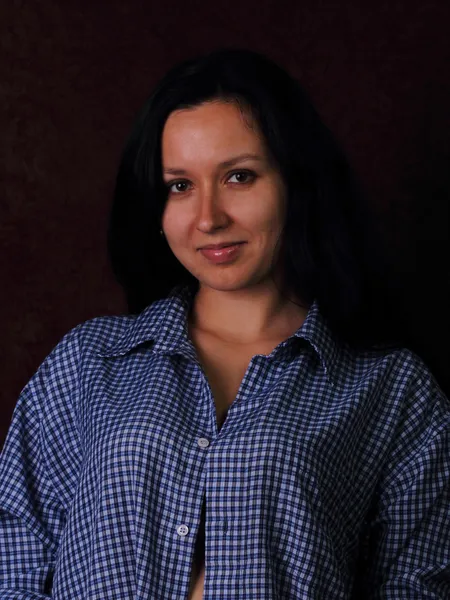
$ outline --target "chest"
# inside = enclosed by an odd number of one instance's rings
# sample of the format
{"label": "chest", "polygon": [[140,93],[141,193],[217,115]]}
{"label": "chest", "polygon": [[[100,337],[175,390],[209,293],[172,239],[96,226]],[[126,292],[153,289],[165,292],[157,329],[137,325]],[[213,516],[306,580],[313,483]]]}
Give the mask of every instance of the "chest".
{"label": "chest", "polygon": [[[371,420],[379,422],[379,381],[350,390],[345,397],[327,386],[326,376],[312,352],[304,353],[285,367],[255,354],[270,354],[271,346],[241,349],[212,344],[198,345],[197,358],[205,372],[201,374],[197,361],[178,356],[153,355],[146,349],[127,357],[127,370],[123,366],[125,358],[99,363],[83,387],[84,401],[79,408],[85,445],[81,483],[77,491],[80,510],[85,511],[86,498],[94,498],[99,520],[116,522],[119,514],[130,548],[124,547],[127,556],[134,554],[134,531],[155,532],[163,539],[178,540],[177,527],[199,512],[206,496],[209,523],[220,526],[218,538],[210,530],[209,539],[215,539],[219,547],[224,539],[243,540],[261,530],[257,523],[252,532],[243,529],[244,515],[259,514],[266,524],[268,515],[279,520],[279,528],[292,531],[292,514],[304,515],[318,507],[324,515],[336,515],[336,519],[326,527],[346,544],[345,530],[357,531],[355,516],[363,514],[373,486],[378,478],[379,450],[374,460]],[[74,528],[80,520],[90,527],[91,520],[74,511]],[[376,439],[377,447],[389,448],[389,439]],[[236,392],[244,379],[237,403]],[[169,506],[171,527],[167,528]],[[205,374],[211,389],[207,389]]]}
{"label": "chest", "polygon": [[[144,489],[156,496],[144,502],[160,501],[161,481],[174,483],[173,496],[178,497],[185,485],[202,485],[205,469],[214,479],[221,469],[225,469],[225,477],[234,477],[237,463],[247,482],[241,491],[245,500],[247,487],[271,480],[276,490],[283,475],[290,481],[307,473],[316,486],[333,490],[336,476],[351,488],[355,477],[367,475],[365,461],[359,462],[359,456],[371,443],[372,429],[371,420],[378,424],[380,384],[378,379],[348,390],[344,395],[329,387],[324,371],[312,352],[304,352],[286,366],[264,358],[273,348],[275,342],[264,346],[240,348],[205,342],[196,344],[197,361],[180,356],[153,355],[146,349],[115,361],[100,361],[83,387],[83,397],[78,407],[84,450],[84,462],[96,486],[100,478],[122,480],[123,488]],[[224,436],[217,436],[217,422],[221,433],[225,417],[229,426]],[[209,440],[208,450],[203,449],[203,437]],[[376,439],[385,448],[389,443]]]}
{"label": "chest", "polygon": [[209,336],[196,333],[192,336],[199,360],[212,392],[216,411],[217,422],[220,429],[224,422],[229,408],[236,397],[252,357],[258,354],[268,355],[274,349],[279,342],[278,340],[270,340],[266,342],[244,346],[217,341]]}

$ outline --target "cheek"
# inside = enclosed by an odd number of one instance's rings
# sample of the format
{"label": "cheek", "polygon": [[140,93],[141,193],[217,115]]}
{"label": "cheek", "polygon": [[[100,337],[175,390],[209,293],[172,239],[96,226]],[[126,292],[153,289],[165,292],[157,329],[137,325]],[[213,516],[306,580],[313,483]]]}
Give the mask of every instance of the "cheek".
{"label": "cheek", "polygon": [[162,224],[165,235],[168,241],[175,242],[186,233],[188,226],[189,218],[185,210],[176,207],[172,204],[167,204],[162,219]]}
{"label": "cheek", "polygon": [[265,237],[276,237],[282,229],[284,224],[284,212],[280,206],[271,204],[264,209],[258,212],[258,214],[254,214],[250,221],[252,229],[257,233],[258,231]]}
{"label": "cheek", "polygon": [[272,234],[274,235],[282,229],[285,220],[286,204],[283,190],[280,185],[274,184],[257,190],[252,201],[245,206],[245,211],[242,215],[246,222],[255,233],[258,231],[265,236]]}

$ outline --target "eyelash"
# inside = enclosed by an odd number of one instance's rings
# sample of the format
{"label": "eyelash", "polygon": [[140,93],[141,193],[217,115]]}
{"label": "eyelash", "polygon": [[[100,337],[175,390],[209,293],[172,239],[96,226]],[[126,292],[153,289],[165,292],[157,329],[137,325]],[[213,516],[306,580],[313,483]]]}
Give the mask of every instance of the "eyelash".
{"label": "eyelash", "polygon": [[[228,179],[234,176],[243,174],[249,177],[245,182],[236,182],[233,184],[240,185],[245,185],[251,183],[256,179],[257,175],[253,171],[249,170],[239,170],[233,172],[229,174]],[[179,184],[184,184],[188,183],[188,180],[176,180],[167,183],[166,186],[170,194],[172,187]],[[173,192],[176,196],[177,195],[183,194],[186,190],[183,191]]]}

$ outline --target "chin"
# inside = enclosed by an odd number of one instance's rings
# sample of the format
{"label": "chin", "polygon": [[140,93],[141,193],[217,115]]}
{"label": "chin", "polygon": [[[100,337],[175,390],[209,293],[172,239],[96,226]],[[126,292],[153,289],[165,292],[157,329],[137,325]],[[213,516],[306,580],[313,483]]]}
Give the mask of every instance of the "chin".
{"label": "chin", "polygon": [[240,284],[226,284],[208,285],[206,283],[204,287],[207,287],[216,291],[225,292],[235,292],[243,290],[250,286],[248,286],[244,284],[238,285]]}
{"label": "chin", "polygon": [[197,277],[200,287],[206,287],[217,291],[228,292],[238,291],[253,287],[254,286],[263,282],[266,278],[262,277],[247,275],[248,276],[239,275],[231,276],[231,272],[228,276],[216,277]]}

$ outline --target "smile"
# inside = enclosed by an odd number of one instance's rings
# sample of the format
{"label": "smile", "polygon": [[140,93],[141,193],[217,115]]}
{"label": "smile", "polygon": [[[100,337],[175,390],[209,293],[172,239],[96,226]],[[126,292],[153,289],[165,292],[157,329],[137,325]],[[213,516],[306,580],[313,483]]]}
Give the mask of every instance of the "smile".
{"label": "smile", "polygon": [[205,258],[209,261],[215,264],[222,264],[231,262],[237,258],[241,252],[242,247],[246,242],[239,242],[234,244],[223,246],[225,245],[220,245],[205,247],[201,248],[200,251]]}

